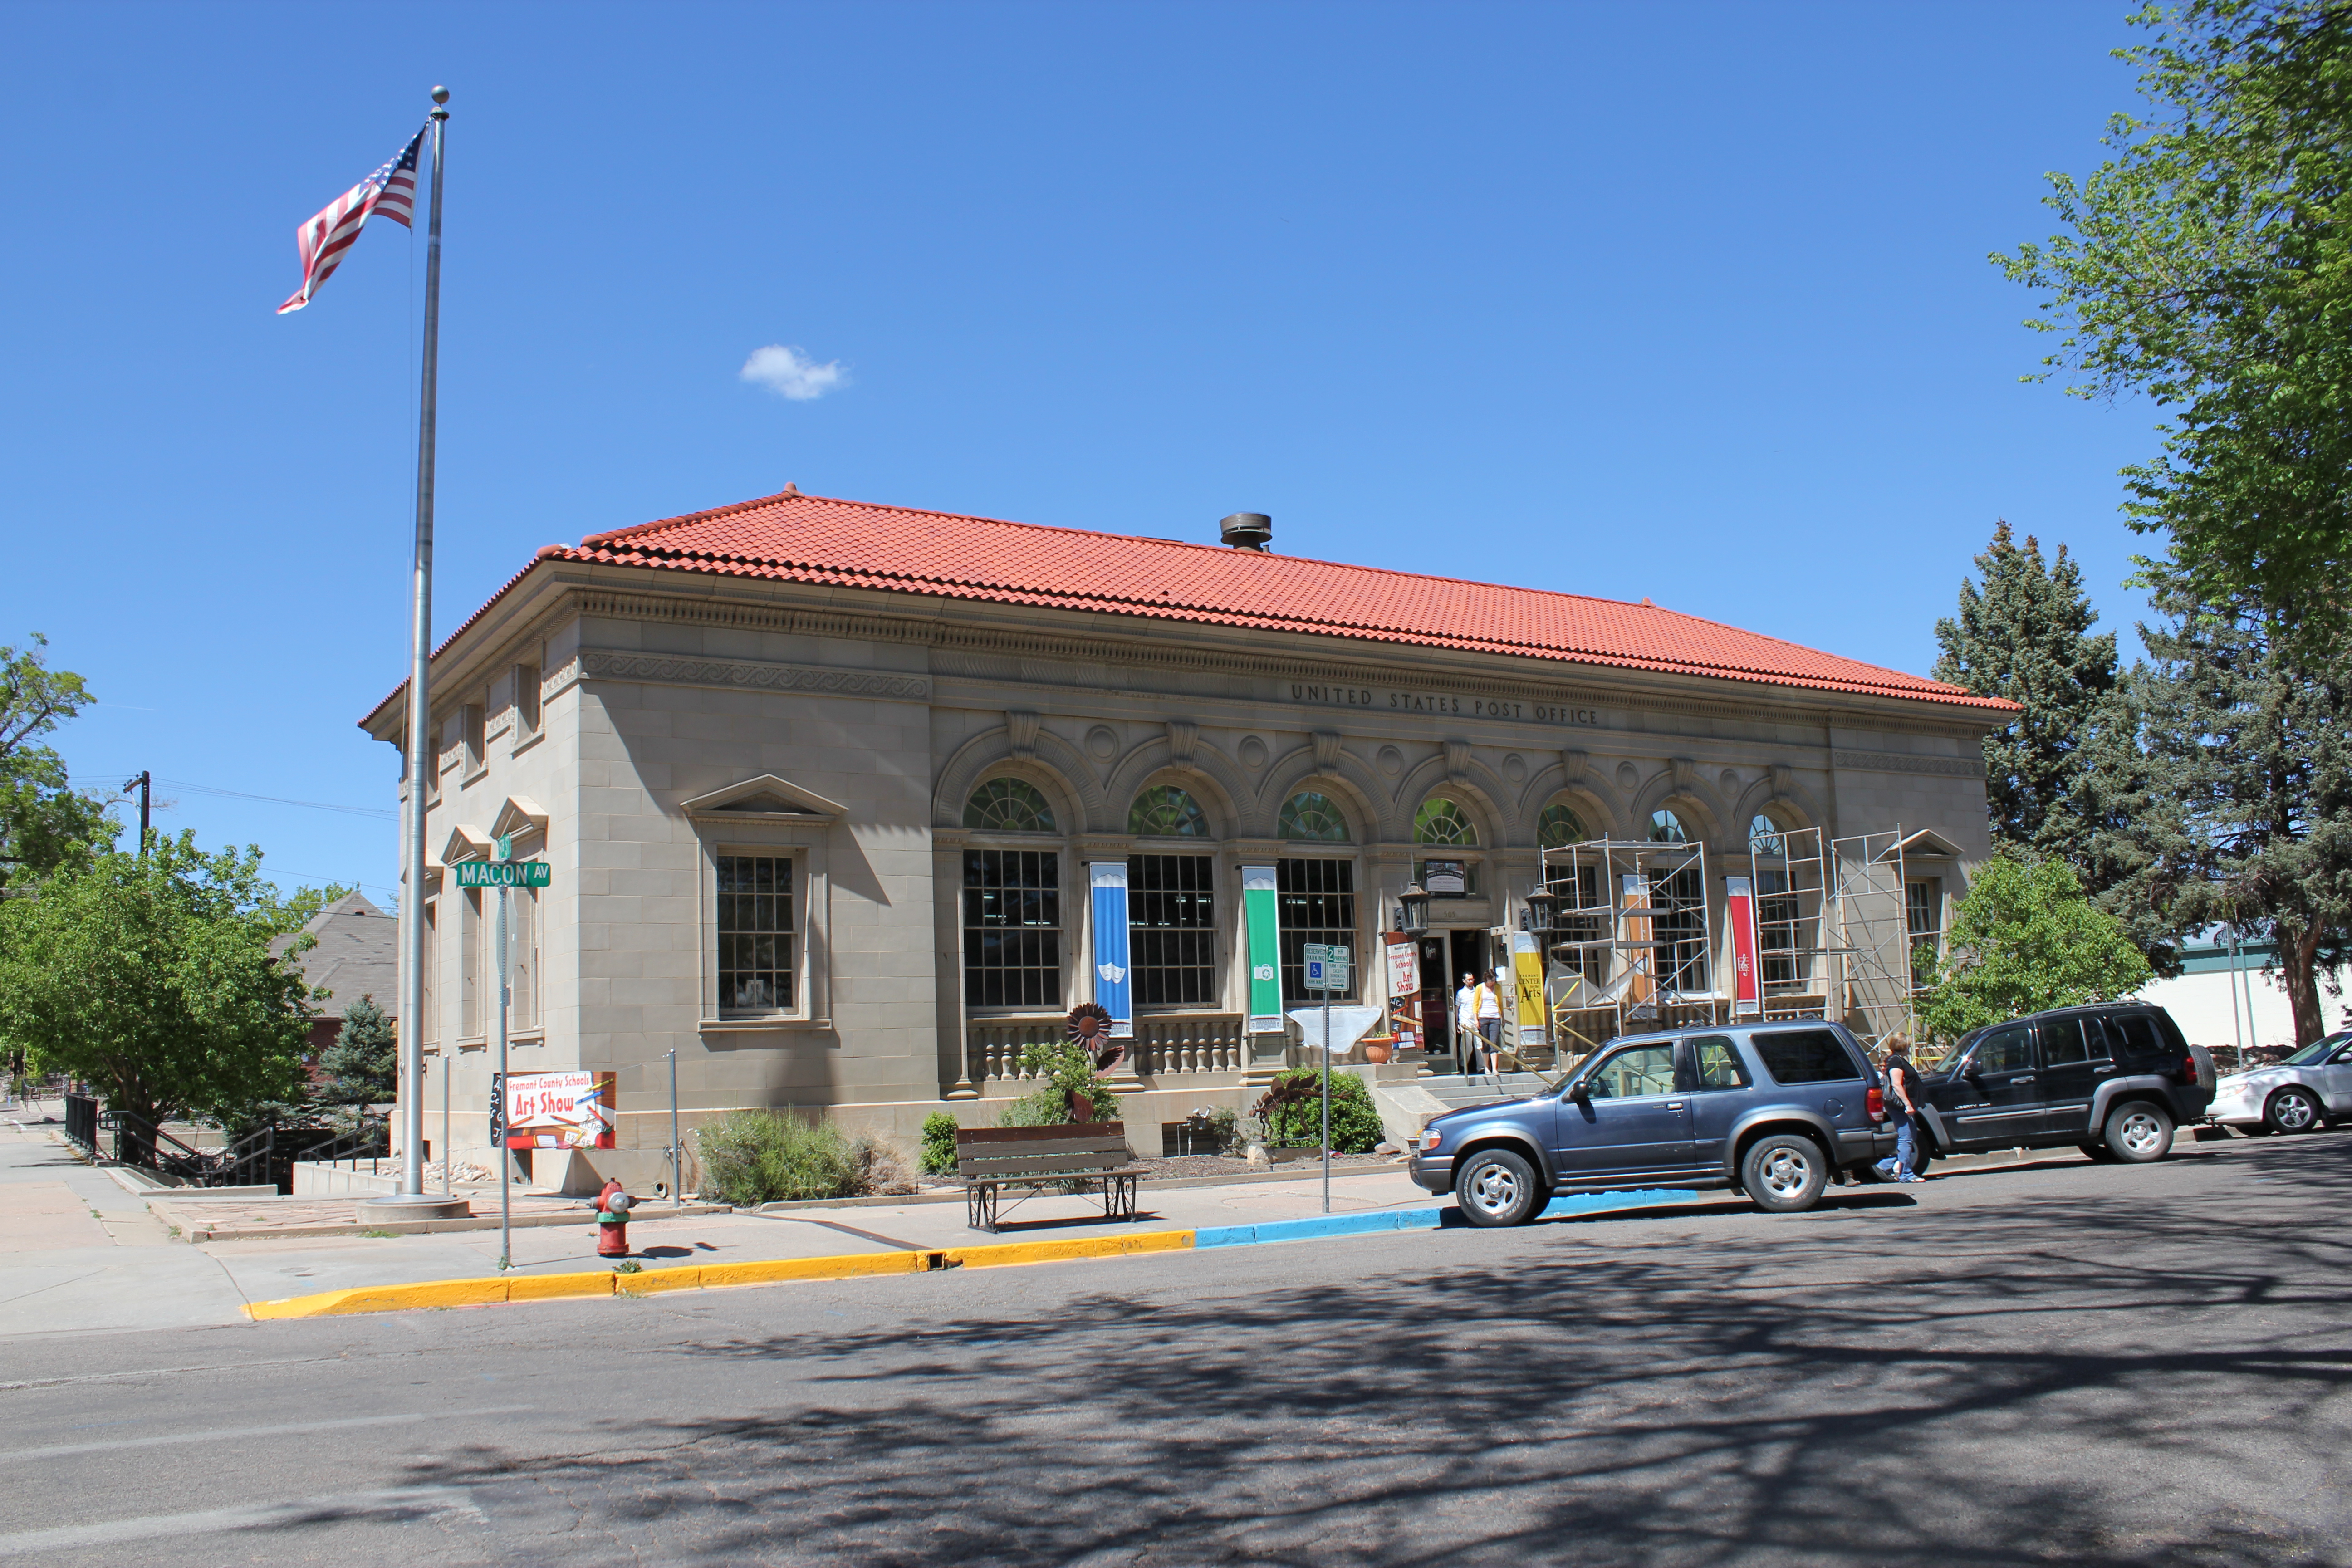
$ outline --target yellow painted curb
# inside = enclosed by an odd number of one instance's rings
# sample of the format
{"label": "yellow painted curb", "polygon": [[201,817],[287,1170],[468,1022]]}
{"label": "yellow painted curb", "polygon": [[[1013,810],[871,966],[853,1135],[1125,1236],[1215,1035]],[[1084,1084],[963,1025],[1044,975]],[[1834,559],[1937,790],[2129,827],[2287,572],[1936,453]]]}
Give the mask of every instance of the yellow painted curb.
{"label": "yellow painted curb", "polygon": [[1189,1230],[1148,1232],[1108,1237],[1004,1244],[942,1249],[943,1267],[986,1267],[1048,1262],[1082,1258],[1129,1256],[1192,1248],[1195,1232]]}
{"label": "yellow painted curb", "polygon": [[604,1271],[541,1276],[520,1275],[364,1287],[247,1304],[245,1310],[255,1321],[564,1299],[648,1295],[677,1290],[920,1273],[953,1268],[979,1268],[1141,1255],[1192,1248],[1195,1232],[1182,1230],[949,1248],[699,1265],[623,1274]]}

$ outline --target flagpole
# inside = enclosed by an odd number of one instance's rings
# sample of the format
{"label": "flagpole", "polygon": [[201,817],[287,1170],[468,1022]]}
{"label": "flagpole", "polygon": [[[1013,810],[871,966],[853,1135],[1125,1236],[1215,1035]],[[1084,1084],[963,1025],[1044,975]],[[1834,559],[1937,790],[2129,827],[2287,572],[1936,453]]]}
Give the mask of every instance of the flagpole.
{"label": "flagpole", "polygon": [[400,1199],[411,1203],[428,1202],[423,1192],[423,1075],[425,843],[427,798],[436,758],[430,732],[429,674],[436,414],[438,307],[443,205],[443,143],[449,91],[437,84],[432,90],[432,170],[424,319],[412,609],[412,666],[407,705],[407,795],[405,804],[405,879],[401,907],[404,947],[403,1006],[400,1030],[404,1158]]}

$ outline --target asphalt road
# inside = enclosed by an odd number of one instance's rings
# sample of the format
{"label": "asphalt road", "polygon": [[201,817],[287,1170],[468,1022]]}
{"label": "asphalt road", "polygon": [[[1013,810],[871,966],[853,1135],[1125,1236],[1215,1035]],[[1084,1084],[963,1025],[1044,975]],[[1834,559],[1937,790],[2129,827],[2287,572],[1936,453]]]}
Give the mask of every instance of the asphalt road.
{"label": "asphalt road", "polygon": [[2094,1166],[2074,1158],[1845,1193],[1813,1215],[1768,1218],[1735,1202],[1493,1232],[1464,1230],[875,1280],[202,1330],[56,1335],[0,1343],[0,1557],[67,1568],[152,1560],[188,1563],[1834,1563],[2301,1564],[2352,1562],[2352,1331],[2345,1222],[2352,1202],[2352,1131],[2193,1146],[2157,1167]]}

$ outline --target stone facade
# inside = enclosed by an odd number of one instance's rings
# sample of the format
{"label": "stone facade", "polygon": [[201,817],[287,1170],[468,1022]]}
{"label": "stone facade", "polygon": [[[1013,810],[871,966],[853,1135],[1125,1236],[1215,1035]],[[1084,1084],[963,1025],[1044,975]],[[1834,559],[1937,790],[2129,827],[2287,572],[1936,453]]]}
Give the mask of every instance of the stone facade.
{"label": "stone facade", "polygon": [[[467,1159],[486,1155],[489,1053],[497,1012],[488,945],[499,894],[460,891],[445,868],[512,832],[516,855],[551,862],[552,887],[518,900],[511,1070],[611,1069],[617,1074],[621,1150],[575,1157],[574,1184],[609,1173],[645,1185],[658,1178],[669,1124],[667,1053],[674,1051],[685,1121],[744,1106],[800,1108],[912,1143],[923,1116],[944,1106],[977,1124],[1022,1086],[1001,1075],[1019,1042],[1089,992],[1085,863],[1134,853],[1129,808],[1147,787],[1176,784],[1199,805],[1207,836],[1140,844],[1214,858],[1213,997],[1140,1016],[1129,1124],[1174,1121],[1200,1104],[1246,1102],[1239,867],[1306,855],[1347,862],[1360,952],[1391,922],[1395,895],[1416,875],[1415,811],[1433,795],[1454,801],[1471,826],[1478,895],[1438,903],[1432,924],[1467,930],[1514,924],[1536,870],[1538,822],[1548,805],[1568,804],[1590,835],[1643,838],[1654,812],[1670,808],[1707,847],[1709,875],[1744,868],[1753,819],[1842,835],[1901,827],[1937,835],[1936,899],[1947,905],[1987,847],[1979,737],[2000,717],[1946,704],[1310,635],[740,577],[712,577],[546,558],[471,620],[436,658],[434,706],[442,742],[429,815],[426,1139]],[[967,999],[962,889],[972,848],[1052,850],[1060,886],[1060,976],[1050,1004],[987,1010]],[[721,867],[789,866],[791,899],[770,1007],[722,1006],[718,902]],[[1050,834],[966,827],[972,792],[998,778],[1032,785],[1052,816]],[[1302,790],[1323,795],[1347,820],[1345,843],[1297,844],[1277,836],[1283,804]],[[363,722],[397,747],[404,717],[397,692]],[[446,1130],[437,1074],[454,1073]]]}

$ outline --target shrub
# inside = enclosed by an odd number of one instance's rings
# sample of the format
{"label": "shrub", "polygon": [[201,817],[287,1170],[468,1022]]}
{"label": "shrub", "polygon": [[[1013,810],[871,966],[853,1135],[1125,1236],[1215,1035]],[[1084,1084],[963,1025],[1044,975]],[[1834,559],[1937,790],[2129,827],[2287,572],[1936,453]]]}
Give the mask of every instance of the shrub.
{"label": "shrub", "polygon": [[[1268,1143],[1290,1147],[1320,1146],[1322,1072],[1300,1067],[1284,1071],[1254,1110],[1265,1127]],[[1383,1139],[1382,1128],[1371,1093],[1362,1079],[1349,1073],[1330,1076],[1330,1130],[1332,1149],[1338,1152],[1370,1152]]]}
{"label": "shrub", "polygon": [[1242,1152],[1247,1143],[1247,1133],[1242,1125],[1242,1120],[1234,1110],[1226,1107],[1208,1107],[1196,1110],[1187,1116],[1191,1137],[1209,1142],[1219,1154],[1234,1155]]}
{"label": "shrub", "polygon": [[957,1167],[956,1135],[959,1124],[951,1114],[940,1110],[927,1117],[922,1126],[921,1170],[927,1174],[950,1174]]}
{"label": "shrub", "polygon": [[911,1185],[894,1150],[868,1134],[851,1136],[829,1121],[804,1121],[787,1114],[764,1110],[737,1110],[697,1129],[695,1137],[702,1172],[701,1193],[731,1205],[749,1205],[777,1201],[858,1196],[910,1190]]}
{"label": "shrub", "polygon": [[[999,1118],[1000,1127],[1057,1125],[1085,1121],[1108,1121],[1120,1120],[1117,1097],[1108,1079],[1099,1075],[1090,1052],[1072,1042],[1026,1044],[1020,1054],[1021,1066],[1043,1080],[1035,1089],[1013,1102]],[[1092,1115],[1081,1118],[1072,1105],[1073,1099],[1083,1096],[1090,1104]]]}

